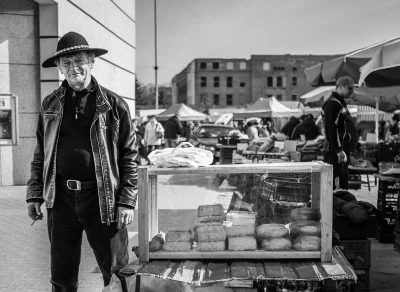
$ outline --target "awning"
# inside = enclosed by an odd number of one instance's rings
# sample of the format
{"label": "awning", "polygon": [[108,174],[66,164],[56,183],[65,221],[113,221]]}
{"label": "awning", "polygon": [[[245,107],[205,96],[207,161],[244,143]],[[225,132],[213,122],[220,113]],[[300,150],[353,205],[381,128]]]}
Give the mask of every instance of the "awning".
{"label": "awning", "polygon": [[157,116],[157,120],[163,121],[167,120],[171,117],[178,113],[180,114],[180,120],[183,121],[201,121],[206,119],[207,115],[204,114],[193,109],[192,109],[184,104],[175,104]]}

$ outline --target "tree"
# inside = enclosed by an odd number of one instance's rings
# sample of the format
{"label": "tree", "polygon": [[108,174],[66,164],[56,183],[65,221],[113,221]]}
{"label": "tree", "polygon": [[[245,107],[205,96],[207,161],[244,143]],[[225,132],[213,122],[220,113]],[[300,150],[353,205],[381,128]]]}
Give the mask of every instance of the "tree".
{"label": "tree", "polygon": [[136,104],[139,105],[147,105],[149,101],[143,85],[138,79],[136,76],[135,81],[135,96]]}

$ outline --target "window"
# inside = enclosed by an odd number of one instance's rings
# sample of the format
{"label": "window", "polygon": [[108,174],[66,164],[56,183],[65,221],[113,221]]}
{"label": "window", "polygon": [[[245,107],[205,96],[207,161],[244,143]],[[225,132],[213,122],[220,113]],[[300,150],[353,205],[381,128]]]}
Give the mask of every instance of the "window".
{"label": "window", "polygon": [[246,62],[240,62],[239,67],[240,65],[240,70],[246,70]]}
{"label": "window", "polygon": [[233,87],[233,77],[227,77],[227,87]]}
{"label": "window", "polygon": [[292,77],[292,84],[293,86],[297,86],[297,77]]}
{"label": "window", "polygon": [[200,69],[206,69],[207,67],[207,63],[205,62],[200,62]]}
{"label": "window", "polygon": [[277,100],[281,101],[282,99],[282,95],[277,95],[276,98],[277,96]]}
{"label": "window", "polygon": [[283,67],[276,66],[275,68],[274,66],[274,71],[285,71],[285,68]]}
{"label": "window", "polygon": [[244,82],[240,82],[240,87],[245,87],[246,85],[246,83]]}
{"label": "window", "polygon": [[233,70],[233,62],[228,62],[227,65],[227,69],[229,70]]}
{"label": "window", "polygon": [[269,95],[271,94],[267,95],[268,98],[270,98],[274,95]]}
{"label": "window", "polygon": [[283,85],[282,77],[277,77],[277,87],[282,87]]}
{"label": "window", "polygon": [[292,96],[292,101],[297,101],[297,96],[298,95],[294,94]]}
{"label": "window", "polygon": [[296,73],[297,71],[297,67],[292,67],[292,72]]}
{"label": "window", "polygon": [[269,87],[273,87],[273,77],[272,76],[268,76],[267,79],[267,86]]}
{"label": "window", "polygon": [[233,95],[232,94],[228,94],[227,97],[226,104],[229,105],[233,105]]}
{"label": "window", "polygon": [[203,87],[207,87],[207,77],[201,77],[201,79],[200,86]]}
{"label": "window", "polygon": [[220,83],[220,78],[218,77],[214,77],[214,87],[219,87]]}
{"label": "window", "polygon": [[219,105],[219,94],[215,94],[213,95],[214,101],[214,105]]}
{"label": "window", "polygon": [[219,69],[219,64],[220,63],[216,62],[211,63],[213,64],[213,69]]}
{"label": "window", "polygon": [[270,63],[266,62],[264,62],[263,65],[263,70],[265,71],[269,71],[270,69]]}

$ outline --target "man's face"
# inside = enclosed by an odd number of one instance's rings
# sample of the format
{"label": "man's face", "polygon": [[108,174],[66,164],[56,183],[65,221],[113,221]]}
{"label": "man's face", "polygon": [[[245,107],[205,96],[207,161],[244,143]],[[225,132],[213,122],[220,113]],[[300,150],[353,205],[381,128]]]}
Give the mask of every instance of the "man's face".
{"label": "man's face", "polygon": [[349,85],[345,86],[341,86],[342,90],[341,89],[343,98],[348,99],[352,98],[354,95],[354,87],[352,85]]}
{"label": "man's face", "polygon": [[78,54],[61,56],[60,59],[59,69],[64,76],[67,80],[70,86],[82,86],[87,78],[90,77],[90,73],[92,68],[92,64],[89,60],[88,55],[84,52],[78,52]]}

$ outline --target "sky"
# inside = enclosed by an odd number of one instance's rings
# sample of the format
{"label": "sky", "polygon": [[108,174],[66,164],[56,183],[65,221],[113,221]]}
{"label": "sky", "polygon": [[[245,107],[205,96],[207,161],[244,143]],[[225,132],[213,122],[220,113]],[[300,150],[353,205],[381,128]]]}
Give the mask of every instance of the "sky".
{"label": "sky", "polygon": [[[266,54],[343,54],[388,39],[400,36],[400,0],[394,0],[198,0],[157,0],[158,79],[159,84],[170,83],[173,76],[181,71],[195,58],[244,58],[249,59],[251,55]],[[139,80],[145,84],[154,83],[154,52],[154,0],[136,0],[136,73]]]}

